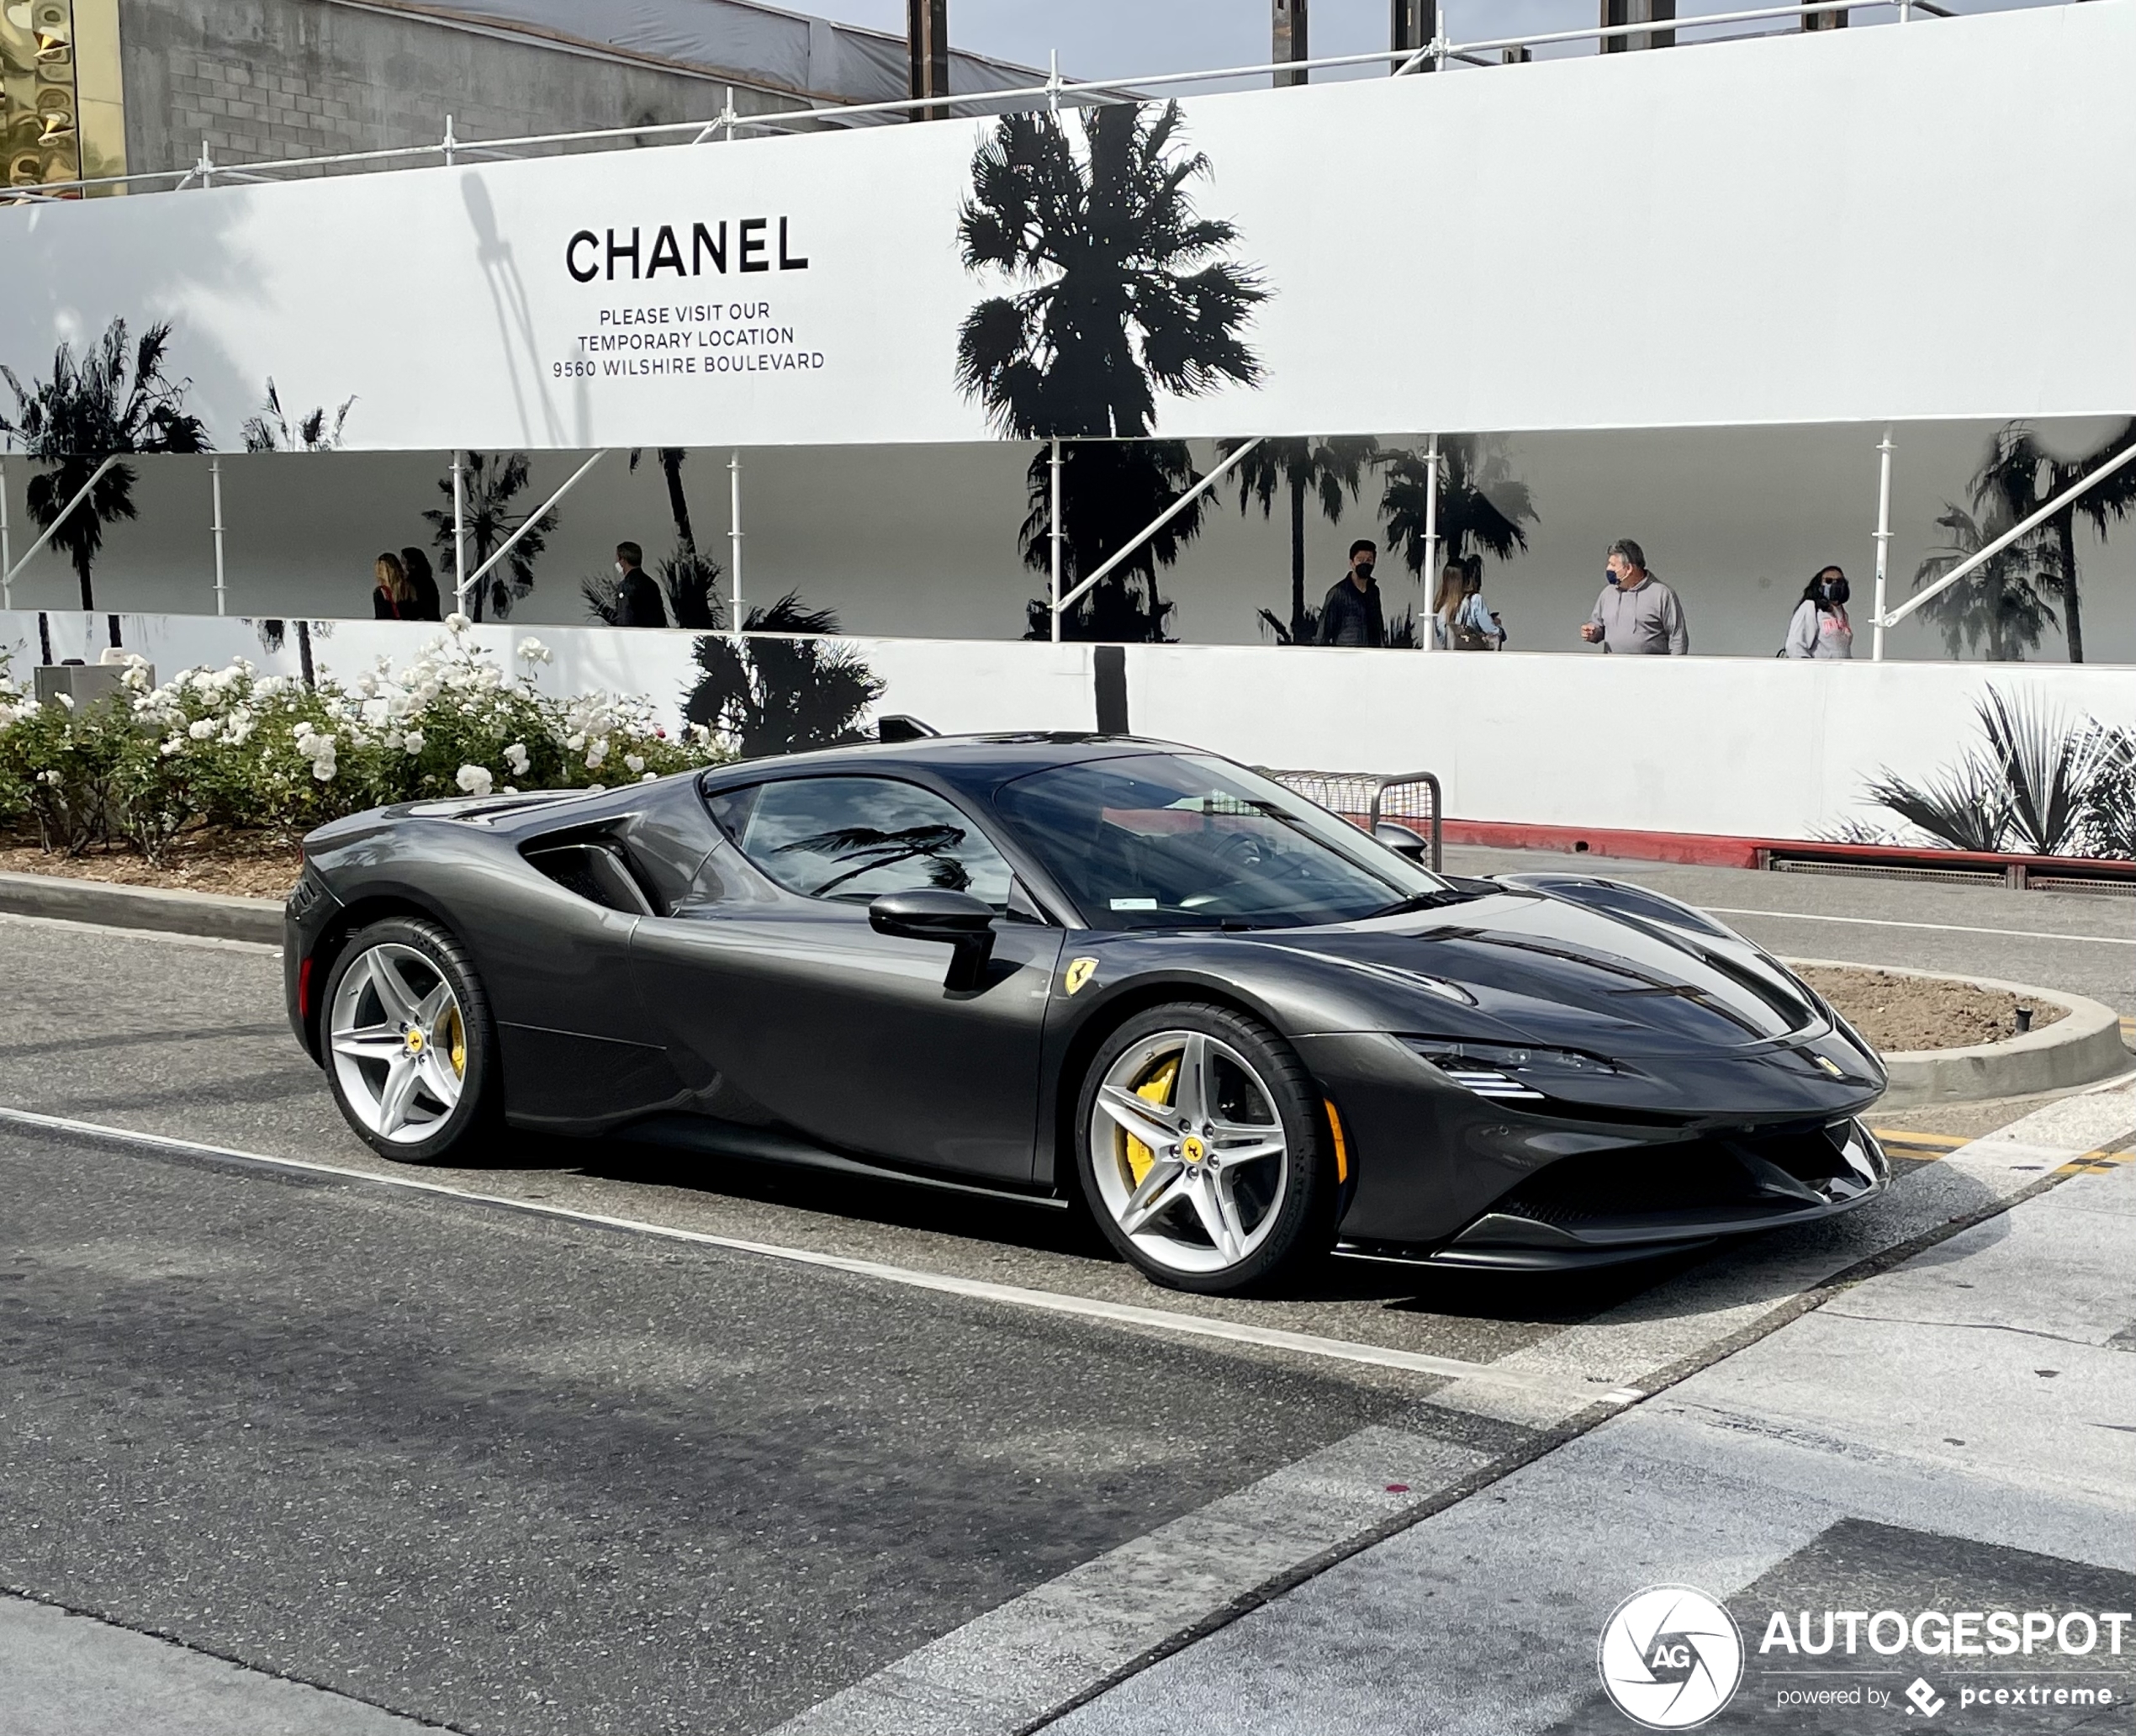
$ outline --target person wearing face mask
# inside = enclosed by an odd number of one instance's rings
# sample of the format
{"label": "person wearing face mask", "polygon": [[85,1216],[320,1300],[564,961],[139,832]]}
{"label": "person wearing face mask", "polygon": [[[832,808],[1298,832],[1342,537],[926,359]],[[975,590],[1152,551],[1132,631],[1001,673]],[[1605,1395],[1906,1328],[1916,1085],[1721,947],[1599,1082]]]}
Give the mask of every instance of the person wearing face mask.
{"label": "person wearing face mask", "polygon": [[1377,553],[1376,544],[1368,539],[1359,539],[1350,547],[1350,572],[1330,588],[1322,606],[1319,643],[1324,646],[1381,647],[1386,643],[1381,595],[1373,580]]}
{"label": "person wearing face mask", "polygon": [[1843,569],[1836,564],[1823,568],[1809,583],[1790,622],[1784,649],[1788,659],[1851,659],[1853,635],[1845,606],[1851,590]]}
{"label": "person wearing face mask", "polygon": [[1689,652],[1688,624],[1676,594],[1647,570],[1640,545],[1629,539],[1620,539],[1609,546],[1605,585],[1591,617],[1579,629],[1583,638],[1611,654],[1684,655]]}
{"label": "person wearing face mask", "polygon": [[616,625],[620,627],[664,627],[669,624],[658,588],[642,569],[642,549],[634,542],[623,542],[616,547],[615,567],[618,576]]}

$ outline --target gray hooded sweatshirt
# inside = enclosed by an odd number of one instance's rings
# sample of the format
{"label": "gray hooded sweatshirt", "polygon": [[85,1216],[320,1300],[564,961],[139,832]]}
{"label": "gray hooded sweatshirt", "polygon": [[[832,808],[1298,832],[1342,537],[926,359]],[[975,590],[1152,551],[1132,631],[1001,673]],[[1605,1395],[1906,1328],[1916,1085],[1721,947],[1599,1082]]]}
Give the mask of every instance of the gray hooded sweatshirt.
{"label": "gray hooded sweatshirt", "polygon": [[1608,585],[1601,592],[1589,622],[1602,628],[1601,648],[1605,652],[1619,654],[1689,654],[1688,626],[1679,601],[1668,586],[1647,573],[1636,586]]}

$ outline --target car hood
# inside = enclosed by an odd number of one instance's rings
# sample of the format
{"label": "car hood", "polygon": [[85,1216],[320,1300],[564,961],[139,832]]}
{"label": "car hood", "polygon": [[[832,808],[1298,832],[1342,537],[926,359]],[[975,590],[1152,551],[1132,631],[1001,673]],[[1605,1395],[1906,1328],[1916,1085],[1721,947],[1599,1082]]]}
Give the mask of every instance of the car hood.
{"label": "car hood", "polygon": [[1328,928],[1257,934],[1256,941],[1352,971],[1401,1004],[1393,1010],[1414,1032],[1541,1045],[1628,1057],[1765,1048],[1816,1039],[1834,1029],[1827,1009],[1762,950],[1737,937],[1600,909],[1547,893],[1508,890],[1414,914]]}

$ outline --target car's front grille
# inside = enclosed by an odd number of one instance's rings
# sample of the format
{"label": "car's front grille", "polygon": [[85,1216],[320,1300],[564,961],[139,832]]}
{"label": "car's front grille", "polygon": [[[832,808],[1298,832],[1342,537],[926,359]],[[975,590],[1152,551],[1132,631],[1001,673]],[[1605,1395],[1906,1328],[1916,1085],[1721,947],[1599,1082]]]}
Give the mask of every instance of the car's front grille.
{"label": "car's front grille", "polygon": [[1534,1173],[1494,1204],[1492,1211],[1578,1231],[1582,1226],[1719,1212],[1785,1215],[1860,1192],[1865,1178],[1844,1152],[1852,1125],[1843,1121],[1831,1126],[1737,1138],[1712,1137],[1673,1145],[1564,1158]]}

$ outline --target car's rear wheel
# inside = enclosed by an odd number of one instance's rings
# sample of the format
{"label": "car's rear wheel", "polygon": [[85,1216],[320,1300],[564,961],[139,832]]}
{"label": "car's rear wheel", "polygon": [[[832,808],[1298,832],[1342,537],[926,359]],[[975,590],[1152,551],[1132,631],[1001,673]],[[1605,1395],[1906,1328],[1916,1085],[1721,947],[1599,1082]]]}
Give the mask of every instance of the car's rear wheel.
{"label": "car's rear wheel", "polygon": [[396,918],[373,924],[354,935],[336,961],[327,986],[322,1037],[328,1077],[336,1099],[354,1130],[379,1153],[397,1161],[426,1163],[473,1162],[494,1126],[498,1083],[495,1034],[485,994],[465,950],[447,930],[427,920]]}
{"label": "car's rear wheel", "polygon": [[1076,1126],[1078,1162],[1085,1194],[1103,1235],[1129,1260],[1160,1284],[1208,1294],[1240,1293],[1293,1277],[1331,1244],[1335,1185],[1319,1098],[1301,1062],[1273,1031],[1223,1006],[1177,1003],[1153,1008],[1125,1022],[1101,1048],[1083,1082]]}

